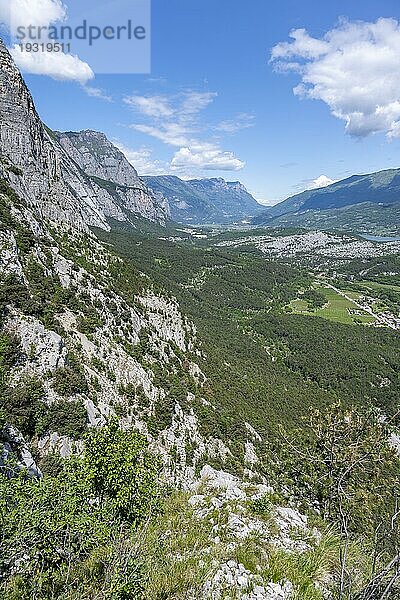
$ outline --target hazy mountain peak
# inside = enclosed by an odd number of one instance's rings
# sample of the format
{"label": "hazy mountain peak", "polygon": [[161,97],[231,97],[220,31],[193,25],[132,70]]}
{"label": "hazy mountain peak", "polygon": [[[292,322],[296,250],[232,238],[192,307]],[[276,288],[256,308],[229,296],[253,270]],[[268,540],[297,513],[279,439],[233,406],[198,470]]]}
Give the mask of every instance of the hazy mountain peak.
{"label": "hazy mountain peak", "polygon": [[143,177],[149,187],[157,194],[168,201],[172,219],[178,222],[195,224],[208,223],[235,223],[251,218],[263,209],[240,182],[228,182],[221,178],[209,178],[184,181],[174,176]]}

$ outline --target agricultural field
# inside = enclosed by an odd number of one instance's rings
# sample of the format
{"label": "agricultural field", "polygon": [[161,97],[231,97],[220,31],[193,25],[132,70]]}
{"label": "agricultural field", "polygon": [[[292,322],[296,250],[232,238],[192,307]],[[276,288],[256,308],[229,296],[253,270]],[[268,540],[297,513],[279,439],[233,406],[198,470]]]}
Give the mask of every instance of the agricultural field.
{"label": "agricultural field", "polygon": [[[311,316],[314,315],[339,323],[350,324],[360,323],[365,324],[371,324],[375,322],[374,318],[349,300],[341,295],[333,289],[319,285],[317,290],[325,296],[326,300],[326,305],[321,308],[314,309],[310,307],[309,302],[300,298],[291,301],[289,305],[292,313]],[[360,294],[352,291],[346,292],[347,296],[357,302],[360,300]]]}

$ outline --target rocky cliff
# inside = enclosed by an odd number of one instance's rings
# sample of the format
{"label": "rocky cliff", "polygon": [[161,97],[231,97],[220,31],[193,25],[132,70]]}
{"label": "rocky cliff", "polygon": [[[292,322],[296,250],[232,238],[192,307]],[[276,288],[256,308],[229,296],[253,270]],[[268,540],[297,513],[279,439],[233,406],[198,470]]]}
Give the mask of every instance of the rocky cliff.
{"label": "rocky cliff", "polygon": [[47,133],[36,111],[32,97],[3,43],[0,42],[0,172],[23,197],[45,217],[60,222],[74,222],[80,229],[92,225],[107,228],[106,220],[96,200],[96,195],[72,162],[67,158],[62,150]]}
{"label": "rocky cliff", "polygon": [[68,156],[72,159],[89,178],[91,186],[95,189],[99,203],[106,216],[122,221],[129,220],[131,213],[139,215],[152,221],[163,223],[167,216],[162,203],[158,203],[154,194],[139,177],[135,169],[128,161],[122,152],[113,145],[103,133],[87,130],[88,131],[76,132],[54,133],[59,143]]}
{"label": "rocky cliff", "polygon": [[[45,129],[36,113],[31,96],[5,48],[0,45],[0,153],[0,470],[8,476],[25,467],[31,476],[40,476],[44,464],[82,451],[82,439],[88,429],[102,426],[113,415],[122,429],[136,429],[143,433],[153,451],[161,457],[163,479],[185,490],[178,520],[172,527],[166,514],[166,529],[157,533],[157,554],[167,557],[162,566],[162,576],[184,571],[184,595],[175,595],[175,580],[168,595],[163,581],[159,592],[146,598],[165,597],[217,600],[232,597],[248,600],[287,600],[301,597],[303,581],[299,581],[293,561],[308,565],[324,546],[322,537],[293,507],[272,505],[273,491],[257,470],[264,441],[252,423],[245,423],[247,442],[237,446],[235,460],[243,465],[243,479],[209,466],[226,466],[234,455],[227,444],[231,441],[201,427],[201,410],[206,406],[219,411],[217,396],[213,405],[204,397],[210,384],[200,367],[204,352],[195,327],[183,314],[175,298],[161,291],[128,260],[123,260],[95,237],[88,226],[108,228],[107,217],[129,220],[134,207],[152,219],[158,218],[158,211],[136,173],[103,135],[92,132],[56,135]],[[8,548],[7,567],[18,580],[27,579],[32,558],[23,547],[17,555]],[[305,583],[325,598],[330,566],[319,565]],[[111,598],[109,580],[105,594],[98,597]],[[144,528],[139,535],[151,535],[151,529]],[[98,569],[87,564],[95,579]],[[211,186],[221,189],[226,185],[219,181]],[[62,554],[56,546],[57,564]],[[137,598],[131,594],[111,597]],[[22,596],[13,588],[13,598]],[[99,572],[105,563],[101,557]]]}
{"label": "rocky cliff", "polygon": [[[44,126],[38,115],[31,95],[5,46],[0,39],[0,173],[43,217],[53,221],[73,224],[81,230],[93,225],[108,230],[107,216],[128,222],[134,214],[156,221],[165,221],[165,214],[125,158],[103,135],[91,133],[83,136],[85,140],[101,140],[102,147],[107,149],[108,154],[103,154],[101,159],[95,155],[89,160],[88,144],[86,153],[80,152],[71,144],[67,144],[68,136],[60,136],[60,139]],[[103,181],[102,174],[106,180],[110,174],[119,181]],[[85,173],[85,167],[89,169],[89,173]]]}

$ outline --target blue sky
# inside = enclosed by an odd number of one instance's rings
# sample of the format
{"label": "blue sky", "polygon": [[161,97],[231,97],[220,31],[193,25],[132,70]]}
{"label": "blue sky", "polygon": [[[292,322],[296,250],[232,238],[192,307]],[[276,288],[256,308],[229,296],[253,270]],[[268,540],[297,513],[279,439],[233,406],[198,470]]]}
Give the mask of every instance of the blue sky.
{"label": "blue sky", "polygon": [[[183,177],[222,177],[243,182],[258,200],[271,203],[304,189],[320,176],[335,180],[359,173],[400,166],[400,60],[395,61],[400,44],[400,8],[397,0],[335,0],[325,3],[308,0],[254,0],[246,3],[233,0],[152,0],[152,66],[150,75],[99,75],[87,82],[57,80],[45,75],[25,75],[41,117],[54,130],[94,129],[104,131],[110,139],[117,142],[142,174],[170,172]],[[367,63],[358,69],[358,49]],[[306,29],[290,39],[290,31]],[[65,4],[72,9],[73,0],[64,0]],[[274,47],[274,60],[269,62]]]}

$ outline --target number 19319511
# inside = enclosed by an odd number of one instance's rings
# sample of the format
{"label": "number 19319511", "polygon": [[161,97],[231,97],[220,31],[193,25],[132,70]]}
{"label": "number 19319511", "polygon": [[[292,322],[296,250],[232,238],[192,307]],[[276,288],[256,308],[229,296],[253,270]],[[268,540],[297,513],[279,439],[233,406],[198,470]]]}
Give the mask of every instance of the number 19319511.
{"label": "number 19319511", "polygon": [[32,53],[45,52],[56,52],[69,53],[71,50],[71,44],[69,43],[33,43],[28,42],[24,43],[20,43],[19,46],[22,52]]}

